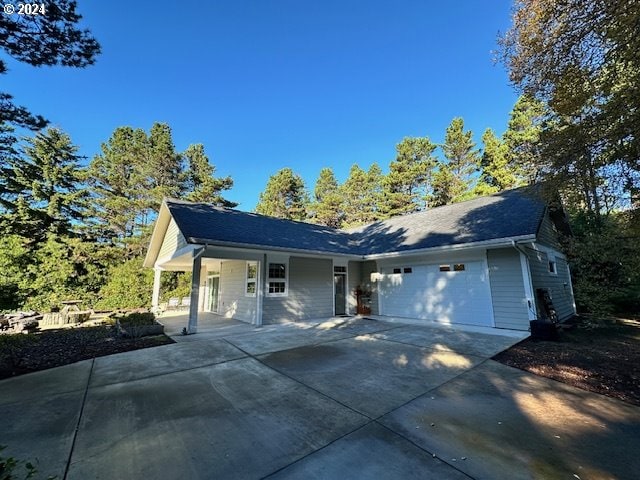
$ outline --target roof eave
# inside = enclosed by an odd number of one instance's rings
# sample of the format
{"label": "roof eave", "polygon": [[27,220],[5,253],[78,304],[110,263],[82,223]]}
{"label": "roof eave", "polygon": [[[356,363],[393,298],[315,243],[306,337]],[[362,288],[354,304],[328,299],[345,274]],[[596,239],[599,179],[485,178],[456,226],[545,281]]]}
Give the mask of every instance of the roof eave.
{"label": "roof eave", "polygon": [[362,258],[362,254],[353,253],[349,253],[308,249],[284,247],[245,243],[204,239],[195,237],[187,237],[187,242],[191,244],[195,244],[214,247],[228,247],[242,249],[248,249],[266,251],[286,252],[305,253],[333,257],[337,256],[358,259]]}
{"label": "roof eave", "polygon": [[143,267],[152,268],[154,267],[162,245],[165,234],[172,217],[165,200],[163,200],[159,210],[146,254],[143,264]]}
{"label": "roof eave", "polygon": [[528,243],[536,240],[536,234],[528,234],[519,236],[505,237],[483,241],[465,243],[453,245],[447,245],[425,248],[388,252],[377,254],[365,255],[361,258],[365,260],[374,260],[420,254],[436,253],[441,251],[462,250],[477,248],[493,248],[503,246],[511,246],[515,243]]}

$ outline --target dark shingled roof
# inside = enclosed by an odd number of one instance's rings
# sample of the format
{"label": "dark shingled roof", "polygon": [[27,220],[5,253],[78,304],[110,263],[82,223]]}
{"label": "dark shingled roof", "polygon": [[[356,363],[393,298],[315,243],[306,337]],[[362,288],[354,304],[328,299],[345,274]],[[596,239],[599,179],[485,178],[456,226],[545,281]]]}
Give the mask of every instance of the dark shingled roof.
{"label": "dark shingled roof", "polygon": [[358,235],[360,248],[369,255],[455,245],[528,235],[536,235],[545,210],[545,204],[532,188],[526,187],[496,194],[393,218],[350,230],[353,235]]}
{"label": "dark shingled roof", "polygon": [[532,188],[525,187],[471,200],[398,217],[345,231],[307,223],[285,220],[203,204],[171,200],[165,201],[171,214],[188,242],[202,244],[237,244],[267,248],[290,249],[339,254],[370,255],[480,242],[536,234],[545,210],[545,204]]}
{"label": "dark shingled roof", "polygon": [[356,247],[348,233],[328,227],[306,223],[281,219],[214,206],[207,204],[186,202],[174,200],[165,200],[170,212],[188,243],[231,244],[240,244],[271,248],[306,250],[326,253],[353,254]]}

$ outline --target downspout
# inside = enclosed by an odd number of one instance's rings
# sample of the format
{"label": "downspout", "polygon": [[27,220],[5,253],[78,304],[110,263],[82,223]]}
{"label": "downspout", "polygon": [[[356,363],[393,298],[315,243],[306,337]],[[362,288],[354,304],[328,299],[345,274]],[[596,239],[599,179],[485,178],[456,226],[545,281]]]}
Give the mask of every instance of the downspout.
{"label": "downspout", "polygon": [[511,243],[513,248],[520,253],[521,266],[525,291],[529,290],[529,294],[527,299],[528,313],[528,318],[529,316],[531,321],[537,319],[537,307],[532,283],[530,266],[528,257],[525,250],[523,250],[512,238]]}

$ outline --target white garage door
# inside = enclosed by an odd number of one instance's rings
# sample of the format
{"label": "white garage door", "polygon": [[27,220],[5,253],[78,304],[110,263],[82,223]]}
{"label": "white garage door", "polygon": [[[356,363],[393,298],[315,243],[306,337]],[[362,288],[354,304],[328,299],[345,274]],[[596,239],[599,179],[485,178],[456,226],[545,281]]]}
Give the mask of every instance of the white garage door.
{"label": "white garage door", "polygon": [[383,269],[379,278],[381,315],[433,320],[446,323],[457,323],[488,326],[494,326],[489,280],[483,261],[434,265],[405,266]]}

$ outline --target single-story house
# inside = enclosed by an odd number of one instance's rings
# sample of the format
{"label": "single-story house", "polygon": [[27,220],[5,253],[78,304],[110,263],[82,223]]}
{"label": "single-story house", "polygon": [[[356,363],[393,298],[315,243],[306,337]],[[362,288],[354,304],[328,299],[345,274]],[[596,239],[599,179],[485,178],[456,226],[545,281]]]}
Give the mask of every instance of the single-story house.
{"label": "single-story house", "polygon": [[430,321],[522,330],[528,330],[530,320],[540,318],[544,312],[539,289],[546,289],[560,320],[573,316],[575,309],[569,266],[560,246],[558,233],[568,227],[561,208],[552,208],[537,195],[535,189],[526,187],[393,218],[348,230],[339,230],[314,224],[280,219],[205,204],[166,199],[161,206],[144,265],[156,269],[152,305],[159,306],[160,271],[192,271],[192,284],[188,332],[196,333],[199,312],[212,312],[256,325],[362,313],[416,322]]}

